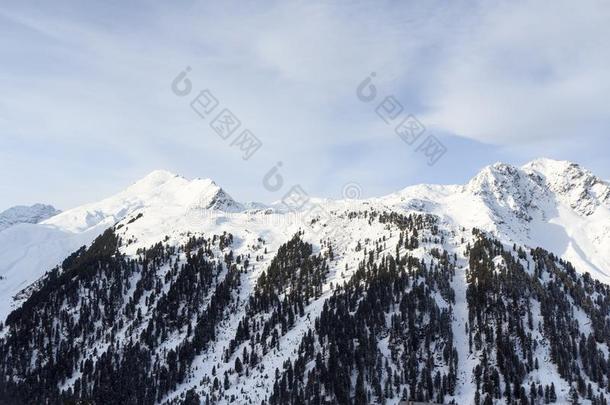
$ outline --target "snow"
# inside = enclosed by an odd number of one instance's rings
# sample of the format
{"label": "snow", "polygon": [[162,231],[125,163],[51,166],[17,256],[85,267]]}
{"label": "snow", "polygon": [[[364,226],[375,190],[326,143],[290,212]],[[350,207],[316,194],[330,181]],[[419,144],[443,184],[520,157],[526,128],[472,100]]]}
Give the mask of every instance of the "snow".
{"label": "snow", "polygon": [[456,275],[452,287],[455,292],[456,303],[453,309],[454,320],[453,325],[454,342],[455,346],[458,351],[458,383],[455,397],[458,404],[466,404],[473,403],[475,392],[472,388],[472,382],[474,377],[472,371],[478,363],[478,358],[469,352],[469,336],[465,329],[468,322],[468,307],[466,299],[466,288],[467,286],[465,274],[466,268],[461,268],[456,271]]}
{"label": "snow", "polygon": [[71,253],[90,242],[113,223],[103,222],[99,226],[80,233],[74,233],[46,225],[24,224],[17,225],[0,232],[0,294],[0,316],[3,320],[18,304],[25,296],[19,297],[15,303],[14,298],[17,294],[40,278],[44,273],[60,263]]}

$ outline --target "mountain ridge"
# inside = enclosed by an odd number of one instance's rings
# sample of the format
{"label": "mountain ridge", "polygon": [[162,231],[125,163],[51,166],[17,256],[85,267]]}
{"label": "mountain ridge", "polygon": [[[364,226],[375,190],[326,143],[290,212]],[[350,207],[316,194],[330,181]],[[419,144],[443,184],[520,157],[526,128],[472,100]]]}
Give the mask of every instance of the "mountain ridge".
{"label": "mountain ridge", "polygon": [[[456,227],[480,228],[510,242],[537,247],[541,246],[571,261],[600,280],[610,284],[610,226],[610,186],[590,172],[571,162],[546,159],[538,159],[519,167],[498,162],[485,167],[465,185],[415,185],[385,196],[359,200],[310,199],[328,212],[372,206],[382,209],[434,214]],[[33,226],[16,227],[0,233],[0,263],[4,263],[0,275],[7,279],[0,288],[4,300],[17,294],[20,289],[33,282],[79,247],[90,243],[106,229],[141,214],[147,217],[131,227],[151,222],[146,238],[139,238],[153,242],[159,232],[170,233],[177,223],[184,232],[197,228],[198,217],[203,216],[203,222],[213,222],[211,228],[222,222],[272,220],[279,224],[289,220],[293,233],[306,218],[279,202],[270,205],[236,202],[225,190],[210,179],[188,179],[165,170],[156,170],[115,195],[97,202],[73,208]],[[560,179],[567,172],[578,181],[573,188],[566,188]],[[19,260],[30,248],[38,251],[37,260]],[[0,301],[0,316],[4,317],[11,305]]]}
{"label": "mountain ridge", "polygon": [[[608,284],[608,209],[604,183],[579,166],[542,160],[520,167],[498,163],[486,167],[465,185],[417,185],[386,196],[360,200],[313,199],[321,210],[294,212],[278,203],[264,207],[236,202],[210,179],[188,180],[165,171],[156,171],[111,198],[71,210],[37,225],[22,224],[0,232],[1,316],[8,321],[0,335],[0,391],[16,398],[102,401],[145,404],[251,403],[278,404],[324,403],[397,403],[399,398],[444,403],[501,403],[500,398],[567,403],[574,394],[590,405],[604,404],[610,384],[610,288]],[[127,370],[131,370],[128,390],[119,388]],[[574,185],[566,188],[560,179],[567,172]]]}

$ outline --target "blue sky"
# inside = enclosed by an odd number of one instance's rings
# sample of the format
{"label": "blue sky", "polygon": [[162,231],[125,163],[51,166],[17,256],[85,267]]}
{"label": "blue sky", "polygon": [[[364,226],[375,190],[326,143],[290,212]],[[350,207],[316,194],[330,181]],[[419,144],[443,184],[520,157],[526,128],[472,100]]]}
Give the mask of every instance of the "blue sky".
{"label": "blue sky", "polygon": [[[189,177],[211,177],[238,200],[274,201],[282,198],[282,192],[267,192],[260,180],[280,160],[287,185],[300,184],[310,195],[340,197],[344,183],[358,183],[364,197],[386,194],[416,183],[464,183],[482,167],[498,160],[519,165],[540,156],[577,161],[605,179],[610,179],[609,147],[610,63],[610,3],[602,1],[559,1],[551,8],[543,1],[369,2],[175,2],[152,5],[145,2],[3,2],[0,6],[0,89],[0,210],[16,204],[51,203],[63,209],[109,196],[155,169],[164,169]],[[209,89],[224,108],[229,108],[264,144],[247,162],[236,148],[220,137],[190,107],[189,102],[203,89]],[[430,168],[423,154],[402,141],[375,113],[376,105],[390,95],[427,127],[425,135],[434,135],[448,148],[445,156]],[[179,98],[170,90],[173,79],[188,66],[193,89],[191,95]],[[357,86],[373,71],[378,99],[365,104],[356,97]]]}

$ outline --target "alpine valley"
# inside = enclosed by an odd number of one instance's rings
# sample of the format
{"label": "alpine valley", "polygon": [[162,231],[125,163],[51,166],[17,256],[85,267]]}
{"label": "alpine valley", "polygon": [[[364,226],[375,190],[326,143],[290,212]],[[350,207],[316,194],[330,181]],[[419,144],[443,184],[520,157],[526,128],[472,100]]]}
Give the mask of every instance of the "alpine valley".
{"label": "alpine valley", "polygon": [[254,404],[259,405],[398,404],[405,400],[444,404],[607,404],[610,399],[610,185],[577,164],[540,158],[521,167],[498,163],[485,168],[465,185],[416,185],[384,197],[356,200],[312,199],[302,210],[293,211],[280,202],[269,205],[237,202],[213,180],[189,179],[158,170],[111,198],[59,213],[39,223],[10,223],[0,234],[0,404]]}

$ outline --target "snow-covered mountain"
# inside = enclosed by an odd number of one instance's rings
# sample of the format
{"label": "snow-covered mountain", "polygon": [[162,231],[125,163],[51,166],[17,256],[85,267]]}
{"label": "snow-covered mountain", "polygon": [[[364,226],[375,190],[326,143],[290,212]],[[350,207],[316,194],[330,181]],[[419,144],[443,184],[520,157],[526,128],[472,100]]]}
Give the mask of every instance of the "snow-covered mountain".
{"label": "snow-covered mountain", "polygon": [[[22,223],[0,232],[0,309],[0,318],[4,318],[25,297],[24,290],[46,273],[50,269],[58,265],[69,255],[84,245],[88,245],[105,230],[124,219],[142,213],[171,222],[192,210],[209,210],[227,212],[234,212],[242,210],[243,206],[235,201],[223,190],[210,179],[187,180],[177,175],[164,171],[155,171],[118,194],[98,202],[89,204],[66,211],[37,224],[29,223]],[[17,304],[13,301],[17,296]]]}
{"label": "snow-covered mountain", "polygon": [[50,205],[39,204],[35,204],[31,206],[18,206],[12,207],[0,213],[0,232],[5,229],[14,225],[22,223],[28,223],[33,224],[38,223],[60,213],[61,212]]}
{"label": "snow-covered mountain", "polygon": [[498,163],[485,168],[465,185],[417,185],[384,197],[361,200],[317,200],[296,212],[281,204],[238,203],[211,180],[190,180],[162,171],[156,171],[115,196],[62,213],[39,224],[20,224],[0,232],[0,316],[7,321],[0,334],[0,393],[16,403],[53,403],[76,399],[108,403],[231,403],[246,404],[397,403],[402,398],[448,403],[563,403],[578,395],[583,403],[600,404],[609,399],[610,374],[610,185],[574,163],[540,159],[519,167]]}
{"label": "snow-covered mountain", "polygon": [[520,168],[500,163],[486,167],[464,186],[420,186],[410,187],[394,195],[381,199],[392,207],[414,208],[437,215],[458,227],[479,228],[489,232],[506,242],[521,244],[532,247],[540,246],[573,263],[582,272],[590,272],[592,276],[606,283],[610,283],[610,185],[579,165],[565,161],[541,159],[530,162]]}

